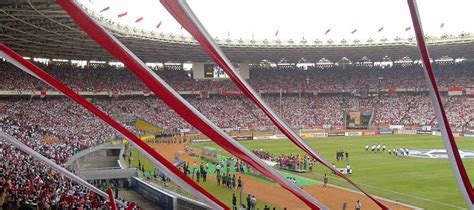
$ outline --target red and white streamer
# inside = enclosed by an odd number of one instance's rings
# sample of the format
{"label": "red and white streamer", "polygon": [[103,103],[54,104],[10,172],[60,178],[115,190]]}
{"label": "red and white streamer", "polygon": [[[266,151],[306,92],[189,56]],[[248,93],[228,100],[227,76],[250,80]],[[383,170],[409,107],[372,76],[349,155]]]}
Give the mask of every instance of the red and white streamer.
{"label": "red and white streamer", "polygon": [[161,2],[170,13],[201,45],[214,60],[229,76],[239,89],[257,105],[271,120],[290,140],[307,153],[338,175],[346,180],[376,203],[377,205],[383,209],[389,209],[386,206],[372,196],[367,193],[352,181],[330,164],[330,162],[325,159],[315,151],[298,135],[291,129],[289,125],[282,120],[265,102],[247,82],[238,74],[233,65],[218,46],[214,39],[210,35],[193,12],[185,0],[161,0]]}
{"label": "red and white streamer", "polygon": [[135,202],[130,202],[129,207],[128,205],[127,210],[133,210],[136,206]]}
{"label": "red and white streamer", "polygon": [[111,209],[112,210],[117,210],[116,201],[114,197],[113,192],[111,188],[109,188],[108,187],[107,192],[109,199],[109,201]]}
{"label": "red and white streamer", "polygon": [[436,116],[442,135],[444,144],[447,151],[449,161],[453,172],[455,176],[458,187],[461,192],[466,203],[471,210],[474,210],[474,191],[472,187],[472,184],[467,173],[462,160],[455,140],[448,121],[439,92],[435,76],[430,62],[430,58],[424,37],[422,25],[417,5],[416,0],[407,0],[416,37],[420,53],[425,69],[424,74]]}
{"label": "red and white streamer", "polygon": [[238,143],[220,129],[193,107],[154,72],[150,69],[135,55],[111,34],[92,19],[72,0],[57,0],[57,2],[89,36],[95,40],[105,49],[124,64],[129,69],[135,73],[139,79],[170,107],[174,109],[181,117],[215,142],[235,156],[247,163],[264,175],[272,179],[291,192],[306,204],[313,209],[328,209],[322,204],[304,191],[281,175],[278,171],[266,164],[254,154]]}
{"label": "red and white streamer", "polygon": [[139,151],[145,157],[157,168],[185,190],[195,195],[204,201],[213,209],[229,209],[226,205],[213,196],[183,173],[171,163],[158,153],[151,147],[106,114],[98,109],[91,103],[68,87],[57,80],[44,71],[27,60],[3,44],[0,43],[0,56],[5,58],[8,61],[22,70],[50,85],[70,98],[104,121],[120,133],[134,145]]}
{"label": "red and white streamer", "polygon": [[[70,179],[92,191],[105,198],[108,198],[108,194],[104,192],[77,176],[73,173],[60,166],[29,147],[18,140],[14,137],[0,130],[0,139],[11,144],[25,153],[31,156],[35,159],[47,165],[57,172]],[[118,201],[117,203],[125,207],[126,207],[124,203]]]}

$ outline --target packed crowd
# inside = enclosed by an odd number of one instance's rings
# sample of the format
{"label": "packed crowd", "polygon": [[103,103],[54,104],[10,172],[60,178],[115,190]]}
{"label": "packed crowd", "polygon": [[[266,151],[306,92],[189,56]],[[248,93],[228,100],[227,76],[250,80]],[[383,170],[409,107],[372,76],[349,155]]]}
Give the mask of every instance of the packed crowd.
{"label": "packed crowd", "polygon": [[[397,125],[420,126],[436,126],[437,122],[431,104],[430,97],[423,95],[407,95],[361,98],[346,96],[309,96],[286,96],[281,98],[272,96],[263,97],[275,111],[279,115],[295,129],[310,128],[343,128],[344,121],[343,112],[355,110],[367,110],[373,113],[372,125],[380,126]],[[24,99],[14,100],[0,100],[0,114],[16,120],[23,125],[35,125],[42,134],[59,138],[70,144],[76,139],[85,140],[80,142],[85,146],[99,140],[114,138],[116,134],[100,120],[94,117],[68,99],[58,99],[28,100]],[[242,97],[233,97],[215,96],[208,99],[203,99],[192,97],[186,98],[189,102],[219,127],[232,130],[271,130],[276,129],[268,117],[251,102],[247,99]],[[179,130],[192,130],[193,128],[158,98],[151,97],[139,97],[112,99],[91,99],[92,102],[106,112],[115,116],[130,115],[138,117],[170,132],[175,132]],[[474,111],[473,100],[466,97],[447,97],[443,99],[451,126],[455,131],[474,126]]]}
{"label": "packed crowd", "polygon": [[[374,111],[373,125],[399,124],[410,125],[437,125],[429,98],[424,95],[405,95],[362,98],[343,96],[315,96],[304,93],[302,97],[290,96],[279,97],[275,96],[265,96],[264,98],[276,112],[294,128],[311,128],[329,125],[339,128],[343,126],[343,111],[364,110]],[[295,67],[277,68],[262,68],[254,67],[250,70],[251,78],[249,82],[255,89],[266,92],[283,90],[288,91],[296,90],[353,89],[365,90],[375,88],[417,88],[424,87],[422,68],[416,65],[408,67],[377,68],[360,67],[315,69],[303,70]],[[142,91],[146,89],[132,73],[126,69],[104,65],[91,65],[84,67],[76,67],[63,63],[52,63],[48,65],[37,64],[75,90],[90,91]],[[193,105],[221,128],[244,129],[272,129],[273,125],[267,117],[246,98],[238,97],[213,97],[209,99],[187,98]],[[168,130],[178,129],[193,129],[163,103],[151,98],[138,100],[145,103],[136,103],[136,98],[116,100],[97,100],[98,104],[111,113],[125,112],[137,114],[144,119]],[[170,69],[154,70],[176,90],[206,90],[218,92],[237,89],[230,80],[211,81],[207,80],[195,80],[179,67]],[[5,62],[0,62],[0,90],[44,90],[52,88]],[[442,86],[469,86],[473,84],[474,72],[471,64],[436,65],[438,83]],[[456,129],[472,126],[473,103],[464,97],[449,97],[444,99],[452,126]],[[77,129],[69,130],[52,117],[54,111],[43,109],[34,110],[38,103],[33,102],[31,112],[44,112],[37,120],[42,121],[43,127],[65,135],[81,135],[85,132],[98,130],[104,133],[110,133],[108,129],[91,129],[103,126],[92,118],[82,122],[94,122],[79,133],[74,133]],[[25,115],[32,116],[29,111],[20,104],[16,106],[27,111]],[[60,103],[53,103],[52,107],[64,105]],[[72,122],[76,119],[60,119],[64,121]],[[76,112],[76,108],[69,111]],[[72,106],[71,102],[66,106]]]}
{"label": "packed crowd", "polygon": [[[7,98],[0,99],[0,129],[14,136],[43,155],[59,164],[65,163],[72,155],[81,150],[119,137],[111,128],[68,99],[47,97],[43,99]],[[374,115],[373,125],[401,124],[406,125],[437,125],[429,97],[425,95],[413,95],[381,96],[364,98],[338,95],[324,95],[318,96],[304,94],[300,96],[263,96],[264,100],[287,122],[294,128],[320,128],[328,126],[343,128],[343,112],[354,110],[372,110]],[[345,69],[331,68],[322,70],[276,69],[252,69],[250,83],[255,89],[263,91],[339,88],[344,80],[344,89],[391,88],[395,87],[408,88],[424,87],[421,68],[417,67],[383,69],[357,68]],[[94,200],[94,195],[79,186],[51,171],[46,167],[9,146],[3,146],[0,183],[8,193],[6,205],[58,205],[73,207],[104,204],[102,200]],[[211,96],[207,99],[187,97],[188,101],[219,127],[237,130],[245,130],[274,129],[273,124],[254,104],[244,97]],[[144,86],[127,70],[108,66],[92,66],[81,68],[68,65],[51,64],[43,67],[50,73],[76,90],[90,91],[113,90],[145,90]],[[94,98],[88,99],[107,113],[119,119],[123,114],[136,116],[168,131],[193,128],[162,102],[154,97],[144,97]],[[157,73],[178,90],[208,90],[212,91],[235,90],[233,83],[227,80],[215,81],[195,81],[183,70],[156,70]],[[473,101],[466,97],[445,97],[443,99],[451,126],[456,130],[466,127],[474,127],[474,110]],[[50,88],[8,64],[0,61],[0,90],[45,90]],[[468,71],[469,66],[459,65],[436,67],[441,86],[465,86],[473,83],[473,71]],[[260,151],[253,151],[261,158],[279,163],[284,168],[311,170],[312,160],[307,157],[300,157],[296,155],[281,155],[277,156]],[[60,190],[51,191],[48,186],[53,186]],[[84,200],[86,194],[92,198]],[[20,166],[13,169],[12,165]]]}
{"label": "packed crowd", "polygon": [[316,160],[312,159],[309,155],[305,155],[303,156],[299,154],[295,155],[291,154],[282,154],[278,155],[272,154],[262,148],[258,149],[255,149],[251,151],[258,157],[264,160],[277,163],[279,167],[285,169],[295,171],[312,171],[313,166],[316,162]]}
{"label": "packed crowd", "polygon": [[[13,136],[44,156],[60,165],[64,164],[71,156],[82,150],[115,138],[113,131],[76,105],[63,99],[58,100],[30,101],[0,102],[0,130]],[[2,147],[0,169],[0,186],[2,186],[0,204],[5,209],[85,209],[90,208],[101,209],[107,207],[106,200],[83,187],[55,172],[47,166],[7,144],[0,141]]]}
{"label": "packed crowd", "polygon": [[[255,66],[250,69],[250,77],[248,81],[256,90],[264,92],[278,92],[282,90],[289,92],[304,90],[316,90],[333,89],[356,90],[399,88],[425,88],[423,68],[417,65],[406,67],[396,66],[391,68],[369,67],[349,67],[345,68],[337,67],[322,69],[311,67],[307,71],[297,67],[285,68],[262,68]],[[47,65],[38,63],[39,66],[74,89],[84,91],[143,91],[147,89],[133,73],[125,68],[102,65],[91,65],[84,67],[78,67],[65,63],[51,63]],[[237,90],[236,86],[229,80],[214,81],[210,80],[194,80],[190,73],[178,68],[153,69],[153,70],[176,90],[189,91],[201,91],[205,90],[218,92],[222,91]],[[2,80],[0,84],[0,90],[48,90],[53,89],[45,84],[38,82],[36,78],[30,76],[6,62],[0,62],[0,76]],[[439,86],[444,87],[468,86],[473,84],[474,73],[472,64],[435,65],[435,71]]]}
{"label": "packed crowd", "polygon": [[[105,200],[81,186],[76,184],[70,180],[55,172],[40,162],[35,160],[30,156],[5,143],[0,142],[2,145],[2,161],[0,165],[0,183],[2,187],[0,203],[3,209],[65,209],[84,208],[88,207],[93,208],[98,208],[105,207],[107,204]],[[60,164],[64,163],[71,154],[101,141],[93,142],[84,141],[85,145],[78,141],[71,140],[49,144],[42,142],[40,136],[47,131],[29,123],[19,122],[22,119],[13,119],[5,117],[0,117],[0,130],[12,135],[43,155]]]}
{"label": "packed crowd", "polygon": [[2,161],[0,175],[0,185],[2,186],[0,192],[0,208],[5,210],[16,209],[100,209],[105,208],[109,205],[104,198],[75,183],[59,174],[53,171],[47,166],[11,146],[4,144],[3,149],[3,158],[8,161]]}

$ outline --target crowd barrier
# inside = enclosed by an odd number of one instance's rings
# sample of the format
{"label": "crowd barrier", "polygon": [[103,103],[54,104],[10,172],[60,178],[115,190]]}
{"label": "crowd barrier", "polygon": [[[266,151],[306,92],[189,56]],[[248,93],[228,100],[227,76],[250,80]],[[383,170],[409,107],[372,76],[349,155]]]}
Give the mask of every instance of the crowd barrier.
{"label": "crowd barrier", "polygon": [[131,182],[131,186],[133,191],[140,195],[144,198],[148,200],[161,209],[172,210],[206,210],[211,209],[204,204],[194,200],[185,197],[170,191],[156,187],[137,177],[132,177]]}

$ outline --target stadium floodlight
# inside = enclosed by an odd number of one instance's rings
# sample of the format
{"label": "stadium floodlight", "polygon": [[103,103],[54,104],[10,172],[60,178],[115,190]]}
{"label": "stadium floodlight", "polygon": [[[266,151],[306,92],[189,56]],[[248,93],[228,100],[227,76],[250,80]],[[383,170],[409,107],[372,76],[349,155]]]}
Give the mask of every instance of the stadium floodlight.
{"label": "stadium floodlight", "polygon": [[389,208],[366,192],[346,176],[338,170],[328,161],[313,149],[285,122],[279,117],[261,97],[237,72],[234,66],[219,47],[188,5],[185,0],[160,0],[161,2],[168,11],[201,45],[204,49],[214,60],[229,76],[236,86],[262,110],[279,129],[284,134],[296,145],[305,152],[328,168],[336,174],[347,181],[356,188],[367,196],[373,201],[382,209],[387,209]]}
{"label": "stadium floodlight", "polygon": [[416,38],[425,71],[424,72],[426,83],[429,89],[430,96],[436,117],[442,134],[443,140],[448,156],[449,161],[459,189],[462,193],[464,199],[470,210],[474,210],[474,189],[472,188],[472,184],[467,173],[462,160],[455,140],[448,121],[438,89],[438,87],[434,73],[431,65],[431,61],[425,40],[419,12],[417,6],[416,0],[407,0],[416,36]]}
{"label": "stadium floodlight", "polygon": [[[57,0],[57,2],[88,35],[115,57],[122,62],[153,92],[178,114],[185,120],[212,140],[238,158],[242,160],[254,168],[265,176],[273,180],[289,191],[302,201],[312,209],[328,209],[326,206],[304,191],[298,186],[287,179],[283,176],[275,169],[268,165],[254,154],[232,138],[203,115],[173,89],[167,83],[148,67],[144,63],[109,32],[90,17],[72,0]],[[200,197],[212,205],[212,209],[220,209],[224,208],[208,198],[202,197],[203,193]]]}
{"label": "stadium floodlight", "polygon": [[24,59],[18,54],[3,44],[0,43],[0,56],[4,57],[7,61],[16,66],[20,69],[46,83],[64,94],[77,103],[81,105],[96,116],[112,127],[121,134],[138,149],[140,153],[149,159],[151,163],[173,181],[187,191],[195,195],[205,201],[213,209],[229,209],[226,205],[221,202],[211,194],[197,184],[165,158],[158,153],[151,147],[126,128],[89,102],[83,97],[76,93],[71,89],[54,78],[46,72],[30,62]]}
{"label": "stadium floodlight", "polygon": [[[75,175],[75,174],[69,171],[45,157],[39,153],[23,143],[14,137],[0,130],[0,139],[11,144],[16,148],[31,156],[35,159],[47,165],[57,172],[70,179],[92,191],[105,198],[109,198],[109,201],[111,201],[108,194],[99,189],[88,182]],[[122,206],[127,207],[124,203],[120,201],[114,201]],[[2,54],[0,51],[0,55]]]}

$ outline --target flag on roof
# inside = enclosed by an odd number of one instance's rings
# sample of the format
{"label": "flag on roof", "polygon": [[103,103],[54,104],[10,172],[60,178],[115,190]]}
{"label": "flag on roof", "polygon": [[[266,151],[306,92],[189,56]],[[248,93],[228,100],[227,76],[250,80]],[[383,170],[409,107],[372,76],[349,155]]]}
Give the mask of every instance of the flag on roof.
{"label": "flag on roof", "polygon": [[156,26],[157,29],[161,26],[162,22],[161,20]]}
{"label": "flag on roof", "polygon": [[129,12],[126,12],[118,14],[119,19],[121,17],[122,17],[126,16],[128,13]]}
{"label": "flag on roof", "polygon": [[106,11],[110,9],[110,7],[108,6],[99,11],[101,12],[101,13]]}
{"label": "flag on roof", "polygon": [[332,30],[330,28],[326,30],[325,35],[326,35]]}
{"label": "flag on roof", "polygon": [[143,20],[143,17],[138,17],[140,18],[136,19],[135,23],[137,23]]}

